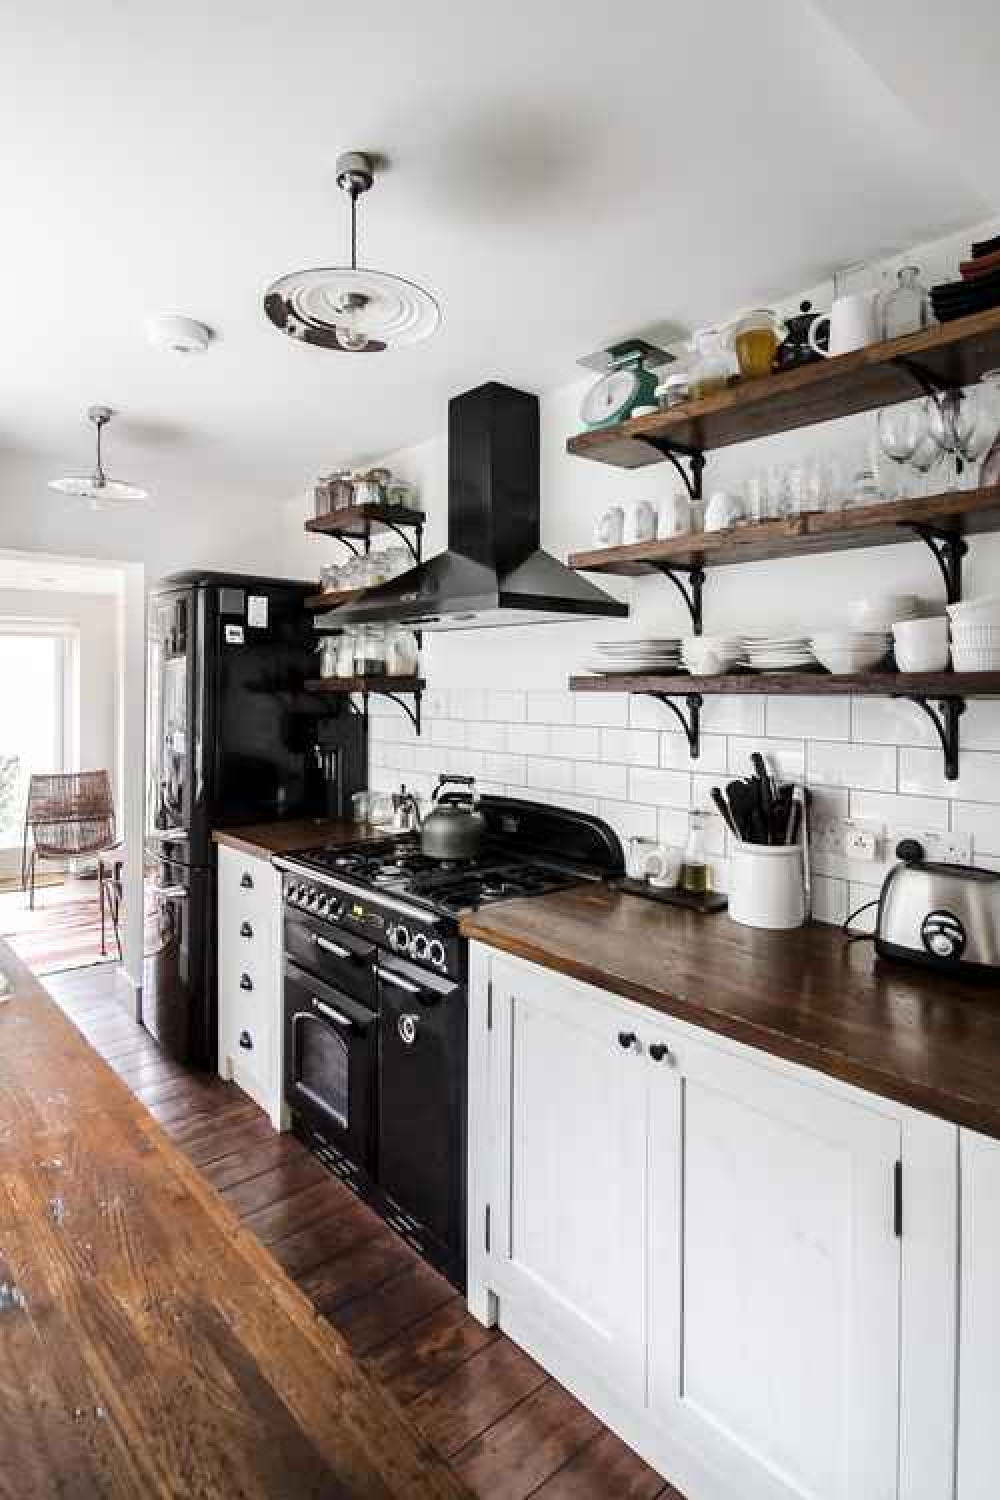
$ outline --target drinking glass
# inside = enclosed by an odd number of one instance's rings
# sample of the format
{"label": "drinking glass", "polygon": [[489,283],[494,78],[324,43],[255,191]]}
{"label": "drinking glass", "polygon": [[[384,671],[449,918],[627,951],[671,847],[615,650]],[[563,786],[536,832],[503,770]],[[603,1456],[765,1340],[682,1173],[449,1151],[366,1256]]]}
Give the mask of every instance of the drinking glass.
{"label": "drinking glass", "polygon": [[879,410],[876,420],[876,431],[880,447],[887,457],[900,464],[909,462],[927,431],[927,414],[921,402],[906,402]]}

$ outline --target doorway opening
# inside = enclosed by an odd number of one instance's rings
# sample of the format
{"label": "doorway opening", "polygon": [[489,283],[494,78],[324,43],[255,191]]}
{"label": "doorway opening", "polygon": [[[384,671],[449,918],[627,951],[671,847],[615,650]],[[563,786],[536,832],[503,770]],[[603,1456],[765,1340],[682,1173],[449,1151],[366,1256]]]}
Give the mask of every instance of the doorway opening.
{"label": "doorway opening", "polygon": [[141,565],[0,550],[0,935],[38,976],[101,963],[116,964],[132,1007],[139,1010],[142,960],[142,808],[144,745],[144,577]]}

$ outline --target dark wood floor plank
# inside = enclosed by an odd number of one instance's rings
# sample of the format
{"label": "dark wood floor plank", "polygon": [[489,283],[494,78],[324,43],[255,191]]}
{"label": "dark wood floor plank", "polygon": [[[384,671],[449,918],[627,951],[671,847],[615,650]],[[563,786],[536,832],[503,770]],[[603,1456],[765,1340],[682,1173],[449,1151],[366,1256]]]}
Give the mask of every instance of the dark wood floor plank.
{"label": "dark wood floor plank", "polygon": [[451,1461],[459,1473],[482,1500],[524,1500],[601,1430],[600,1421],[554,1380],[549,1380],[456,1454]]}
{"label": "dark wood floor plank", "polygon": [[218,1192],[222,1192],[274,1168],[302,1158],[300,1143],[287,1136],[272,1134],[271,1139],[259,1142],[251,1148],[244,1147],[200,1166],[200,1171]]}
{"label": "dark wood floor plank", "polygon": [[336,1214],[342,1203],[337,1184],[330,1180],[320,1182],[245,1216],[243,1223],[265,1246],[293,1231],[324,1220]]}
{"label": "dark wood floor plank", "polygon": [[471,1357],[501,1337],[497,1329],[484,1327],[466,1311],[464,1301],[459,1297],[443,1305],[373,1350],[366,1358],[367,1369],[390,1388],[397,1401],[408,1404]]}
{"label": "dark wood floor plank", "polygon": [[619,1500],[686,1500],[679,1491],[664,1482],[661,1476],[646,1464],[611,1431],[603,1429],[538,1488],[532,1492],[533,1500],[606,1500],[609,1496]]}
{"label": "dark wood floor plank", "polygon": [[250,1149],[259,1142],[273,1137],[273,1128],[261,1111],[257,1116],[231,1124],[216,1124],[216,1129],[190,1133],[175,1132],[172,1138],[194,1164],[200,1167],[238,1148]]}
{"label": "dark wood floor plank", "polygon": [[352,1250],[331,1257],[296,1278],[299,1286],[319,1310],[339,1327],[357,1322],[365,1310],[362,1306],[338,1315],[338,1311],[358,1300],[381,1296],[383,1287],[390,1279],[414,1268],[414,1255],[397,1234],[383,1225],[365,1235]]}
{"label": "dark wood floor plank", "polygon": [[288,1198],[301,1188],[325,1183],[327,1174],[321,1164],[310,1155],[291,1162],[279,1164],[270,1170],[249,1180],[242,1182],[223,1192],[222,1196],[232,1210],[241,1218]]}
{"label": "dark wood floor plank", "polygon": [[532,1392],[548,1381],[545,1371],[509,1340],[501,1338],[459,1366],[453,1373],[437,1383],[413,1402],[409,1409],[419,1428],[438,1450],[450,1457],[507,1414]]}
{"label": "dark wood floor plank", "polygon": [[368,1241],[385,1234],[386,1227],[381,1219],[365,1205],[355,1199],[350,1202],[331,1202],[331,1212],[318,1222],[300,1227],[274,1241],[270,1248],[289,1275],[299,1280],[326,1263],[345,1254],[356,1256]]}
{"label": "dark wood floor plank", "polygon": [[[411,1252],[403,1269],[366,1294],[331,1309],[327,1314],[356,1356],[362,1356],[400,1333],[429,1312],[458,1298],[457,1292],[447,1280],[420,1260],[413,1261]],[[400,1240],[403,1250],[409,1248]]]}

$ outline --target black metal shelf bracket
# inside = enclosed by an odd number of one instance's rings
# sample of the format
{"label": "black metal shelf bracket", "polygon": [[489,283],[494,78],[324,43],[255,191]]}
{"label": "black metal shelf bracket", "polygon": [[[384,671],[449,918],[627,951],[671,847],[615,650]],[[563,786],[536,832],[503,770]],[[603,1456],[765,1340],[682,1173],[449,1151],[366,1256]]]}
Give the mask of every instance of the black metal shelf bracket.
{"label": "black metal shelf bracket", "polygon": [[703,628],[703,590],[706,577],[704,568],[699,565],[685,565],[655,561],[651,564],[659,572],[673,583],[682,597],[691,617],[694,635],[701,635]]}
{"label": "black metal shelf bracket", "polygon": [[[378,695],[387,698],[401,708],[410,720],[418,737],[421,733],[421,708],[422,690],[418,689],[412,694],[412,704],[401,695],[389,690],[378,689]],[[364,690],[361,695],[363,700],[363,709],[359,710],[367,721],[369,709],[370,690]]]}
{"label": "black metal shelf bracket", "polygon": [[936,400],[944,393],[962,388],[963,383],[961,379],[944,378],[938,374],[927,369],[918,361],[906,356],[896,356],[891,362],[909,375],[926,395]]}
{"label": "black metal shelf bracket", "polygon": [[650,690],[644,695],[655,699],[666,707],[679,722],[687,740],[691,759],[698,759],[700,754],[700,718],[703,701],[702,694],[690,693],[683,698],[687,708],[687,716],[673,696]]}
{"label": "black metal shelf bracket", "polygon": [[[703,475],[706,461],[703,450],[657,435],[650,435],[642,434],[642,441],[654,448],[673,465],[683,481],[692,501],[701,501],[703,492]],[[690,475],[684,465],[684,459],[690,465]]]}
{"label": "black metal shelf bracket", "polygon": [[949,604],[959,602],[962,596],[962,561],[968,551],[968,545],[957,528],[945,528],[923,523],[901,523],[907,529],[911,531],[927,545],[939,566],[945,583],[946,599]]}
{"label": "black metal shelf bracket", "polygon": [[386,519],[380,523],[390,530],[405,544],[413,559],[414,566],[420,566],[422,555],[422,540],[423,524],[419,523],[410,529],[415,535],[410,535],[408,530],[395,522]]}
{"label": "black metal shelf bracket", "polygon": [[959,724],[966,707],[965,699],[959,696],[941,697],[936,706],[927,697],[907,694],[894,694],[893,696],[913,703],[921,708],[933,724],[941,744],[944,756],[945,778],[950,781],[957,781],[959,774],[960,736]]}

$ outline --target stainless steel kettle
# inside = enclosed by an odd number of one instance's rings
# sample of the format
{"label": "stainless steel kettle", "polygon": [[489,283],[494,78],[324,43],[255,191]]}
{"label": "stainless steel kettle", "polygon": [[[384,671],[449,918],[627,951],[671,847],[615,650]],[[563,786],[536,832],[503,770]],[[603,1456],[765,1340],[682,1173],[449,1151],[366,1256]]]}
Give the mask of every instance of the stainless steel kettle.
{"label": "stainless steel kettle", "polygon": [[[475,778],[467,775],[442,774],[432,795],[432,807],[424,819],[420,829],[421,852],[430,858],[451,861],[474,858],[480,851],[486,826],[475,792]],[[452,790],[457,786],[465,788],[464,793]]]}

